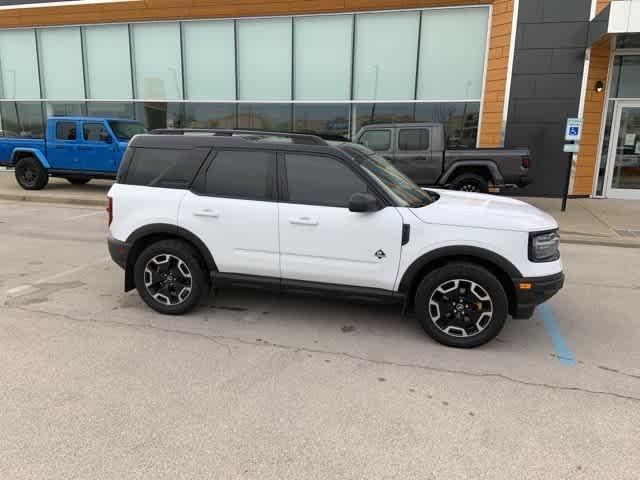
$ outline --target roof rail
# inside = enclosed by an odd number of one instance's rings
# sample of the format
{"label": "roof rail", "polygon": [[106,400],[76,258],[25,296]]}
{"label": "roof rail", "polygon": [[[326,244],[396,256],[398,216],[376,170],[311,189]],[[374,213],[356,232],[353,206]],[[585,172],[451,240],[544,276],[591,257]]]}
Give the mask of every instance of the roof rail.
{"label": "roof rail", "polygon": [[289,139],[291,143],[313,145],[327,145],[327,142],[318,136],[314,135],[267,131],[244,129],[208,129],[186,128],[168,128],[164,129],[154,129],[148,133],[158,135],[200,135],[223,136],[229,137],[236,136],[242,137],[248,140],[263,141],[272,141],[273,138]]}

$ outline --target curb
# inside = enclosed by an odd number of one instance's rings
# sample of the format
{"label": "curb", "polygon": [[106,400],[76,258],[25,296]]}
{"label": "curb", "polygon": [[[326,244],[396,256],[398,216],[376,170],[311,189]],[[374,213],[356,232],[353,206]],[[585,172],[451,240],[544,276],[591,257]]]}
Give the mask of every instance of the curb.
{"label": "curb", "polygon": [[105,207],[107,203],[106,198],[104,200],[77,198],[63,198],[51,196],[33,196],[17,194],[12,194],[0,193],[0,200],[24,202],[42,203],[66,205],[81,206]]}
{"label": "curb", "polygon": [[561,244],[577,244],[582,245],[601,246],[636,249],[640,249],[640,242],[632,242],[620,239],[603,239],[581,238],[571,238],[561,237]]}

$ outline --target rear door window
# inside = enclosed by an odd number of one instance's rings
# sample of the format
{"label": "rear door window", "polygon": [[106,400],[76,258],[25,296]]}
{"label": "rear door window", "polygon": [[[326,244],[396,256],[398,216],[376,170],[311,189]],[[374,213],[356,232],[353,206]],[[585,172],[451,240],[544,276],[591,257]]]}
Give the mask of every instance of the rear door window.
{"label": "rear door window", "polygon": [[377,151],[389,151],[391,144],[391,130],[385,129],[379,130],[371,130],[364,132],[360,139],[360,143],[364,145],[372,150]]}
{"label": "rear door window", "polygon": [[175,149],[153,148],[138,148],[133,151],[133,156],[129,162],[125,180],[123,183],[135,185],[165,188],[188,188],[192,182],[208,154],[210,149]]}
{"label": "rear door window", "polygon": [[56,127],[56,140],[67,141],[75,141],[77,138],[77,126],[76,122],[66,122],[57,122]]}
{"label": "rear door window", "polygon": [[206,173],[205,184],[205,191],[207,195],[211,196],[263,201],[271,199],[271,186],[273,182],[273,168],[275,156],[272,152],[262,151],[219,151],[214,158]]}
{"label": "rear door window", "polygon": [[400,129],[398,137],[398,151],[426,151],[429,147],[429,131],[426,129]]}

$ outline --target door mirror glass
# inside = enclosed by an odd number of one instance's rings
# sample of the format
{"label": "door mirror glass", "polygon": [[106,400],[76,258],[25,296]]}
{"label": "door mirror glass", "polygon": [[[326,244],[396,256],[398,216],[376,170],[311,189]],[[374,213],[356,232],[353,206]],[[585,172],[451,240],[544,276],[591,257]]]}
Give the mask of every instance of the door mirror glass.
{"label": "door mirror glass", "polygon": [[369,193],[356,193],[351,196],[349,204],[349,210],[352,212],[363,213],[368,212],[372,212],[380,210],[380,206],[375,196]]}

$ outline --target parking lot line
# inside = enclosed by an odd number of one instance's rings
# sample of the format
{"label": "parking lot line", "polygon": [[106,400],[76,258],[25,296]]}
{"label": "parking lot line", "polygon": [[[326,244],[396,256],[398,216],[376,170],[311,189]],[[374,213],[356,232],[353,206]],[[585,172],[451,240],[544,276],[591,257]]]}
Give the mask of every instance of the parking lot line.
{"label": "parking lot line", "polygon": [[88,217],[93,216],[101,215],[105,215],[105,214],[104,210],[98,210],[100,211],[96,211],[88,213],[77,215],[70,217],[66,218],[65,221],[70,221]]}
{"label": "parking lot line", "polygon": [[538,307],[538,310],[543,319],[545,327],[555,350],[557,358],[560,364],[574,366],[576,362],[563,337],[560,332],[553,312],[548,304],[544,303]]}

